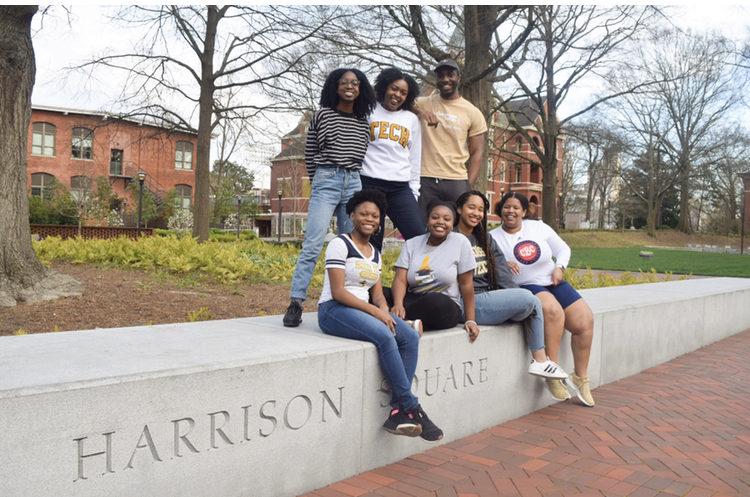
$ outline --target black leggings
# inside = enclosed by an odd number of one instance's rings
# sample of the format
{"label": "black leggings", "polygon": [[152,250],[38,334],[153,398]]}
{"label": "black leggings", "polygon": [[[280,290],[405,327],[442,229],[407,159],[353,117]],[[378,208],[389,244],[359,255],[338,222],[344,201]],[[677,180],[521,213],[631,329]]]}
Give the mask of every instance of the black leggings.
{"label": "black leggings", "polygon": [[[449,296],[436,292],[421,294],[412,293],[407,291],[404,300],[404,305],[407,320],[421,319],[423,324],[423,330],[428,331],[446,329],[454,327],[458,324],[463,321],[462,310]],[[393,306],[393,298],[391,289],[387,287],[383,287],[383,292],[390,308]]]}

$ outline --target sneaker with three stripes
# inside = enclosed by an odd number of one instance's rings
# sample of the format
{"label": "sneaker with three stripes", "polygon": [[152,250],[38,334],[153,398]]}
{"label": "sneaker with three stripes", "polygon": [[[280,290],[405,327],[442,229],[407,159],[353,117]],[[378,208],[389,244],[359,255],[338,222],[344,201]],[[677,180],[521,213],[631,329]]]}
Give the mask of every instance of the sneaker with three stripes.
{"label": "sneaker with three stripes", "polygon": [[528,373],[534,375],[547,378],[556,379],[566,379],[568,376],[566,372],[556,363],[548,359],[542,363],[535,360],[532,361],[528,369]]}

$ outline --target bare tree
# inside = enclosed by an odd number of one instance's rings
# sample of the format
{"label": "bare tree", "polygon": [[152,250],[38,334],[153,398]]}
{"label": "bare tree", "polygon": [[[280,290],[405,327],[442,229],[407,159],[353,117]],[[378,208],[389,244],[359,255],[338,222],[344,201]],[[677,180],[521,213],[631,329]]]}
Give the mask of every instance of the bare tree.
{"label": "bare tree", "polygon": [[[121,11],[118,17],[125,22],[142,25],[148,29],[148,35],[132,52],[99,57],[79,67],[101,66],[128,72],[128,92],[122,101],[127,105],[138,104],[136,114],[169,122],[189,129],[192,118],[167,107],[163,102],[177,99],[198,114],[197,138],[194,235],[202,242],[208,238],[209,210],[209,165],[212,130],[224,119],[246,119],[259,113],[280,108],[252,95],[252,89],[274,80],[291,70],[304,55],[291,50],[310,38],[335,17],[337,10],[322,7],[232,6],[166,6],[130,7]],[[228,98],[230,92],[237,98]]]}
{"label": "bare tree", "polygon": [[[591,78],[600,78],[609,71],[628,48],[628,43],[639,35],[659,13],[651,7],[629,6],[608,7],[576,5],[541,5],[534,7],[535,27],[526,50],[524,67],[520,69],[504,66],[513,76],[517,88],[504,99],[500,99],[500,107],[515,130],[528,141],[544,173],[543,198],[543,220],[554,227],[558,226],[557,206],[559,153],[558,146],[562,128],[574,119],[590,111],[602,103],[629,92],[646,83],[638,83],[635,87],[597,97],[591,102],[563,117],[559,114],[560,107],[573,90],[583,83],[591,84]],[[520,115],[530,112],[540,117],[533,120],[535,130],[541,138],[541,143],[536,143]],[[517,107],[505,103],[525,100],[525,110],[519,111]]]}
{"label": "bare tree", "polygon": [[623,170],[622,178],[628,191],[646,206],[646,224],[647,232],[651,237],[655,236],[663,199],[666,194],[673,189],[677,180],[675,165],[664,151],[663,141],[671,129],[664,104],[657,97],[656,92],[636,92],[620,99],[617,104],[611,106],[611,116],[616,124],[627,137],[627,152],[633,159]]}
{"label": "bare tree", "polygon": [[[511,77],[508,68],[516,68],[522,62],[519,56],[533,26],[533,17],[529,7],[492,5],[440,6],[404,5],[352,7],[352,15],[340,18],[332,29],[324,33],[323,40],[327,51],[338,55],[341,62],[356,63],[362,70],[374,72],[385,66],[395,65],[413,73],[428,86],[435,86],[435,77],[432,70],[436,62],[446,58],[452,58],[463,63],[461,94],[481,111],[488,122],[493,110],[493,84]],[[474,187],[486,188],[487,174],[480,174]]]}
{"label": "bare tree", "polygon": [[0,6],[0,44],[3,48],[3,55],[0,59],[0,117],[4,125],[0,128],[0,189],[3,193],[0,197],[0,306],[13,306],[18,302],[30,302],[80,294],[80,284],[72,278],[49,271],[38,261],[32,248],[27,193],[26,154],[27,135],[31,109],[31,95],[35,77],[35,59],[31,36],[31,21],[37,10],[37,6]]}
{"label": "bare tree", "polygon": [[722,135],[723,146],[717,150],[717,157],[705,176],[707,188],[706,193],[709,206],[712,210],[707,229],[724,234],[738,233],[740,228],[743,189],[740,174],[750,170],[750,136],[744,130],[735,130],[723,129],[718,132]]}
{"label": "bare tree", "polygon": [[657,97],[663,104],[670,123],[670,131],[661,140],[665,150],[677,167],[680,196],[679,230],[688,233],[694,230],[690,217],[691,185],[697,174],[710,163],[712,151],[717,144],[711,140],[713,130],[727,118],[730,110],[739,100],[740,90],[746,80],[731,63],[734,56],[732,43],[722,37],[713,35],[693,36],[672,31],[657,34],[653,50],[643,53],[643,69],[652,79],[660,81],[655,88]]}

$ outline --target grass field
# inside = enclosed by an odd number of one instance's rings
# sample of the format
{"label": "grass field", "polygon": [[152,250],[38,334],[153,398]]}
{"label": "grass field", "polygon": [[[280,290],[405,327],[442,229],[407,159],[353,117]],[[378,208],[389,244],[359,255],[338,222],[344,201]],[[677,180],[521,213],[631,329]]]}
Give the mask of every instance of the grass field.
{"label": "grass field", "polygon": [[[578,246],[574,248],[570,266],[577,268],[606,269],[636,272],[656,270],[656,272],[664,273],[742,277],[750,277],[750,257],[731,254],[700,252],[668,249],[637,247],[633,246],[613,248],[590,248]],[[643,258],[638,255],[641,250],[653,252],[654,256],[649,259]]]}

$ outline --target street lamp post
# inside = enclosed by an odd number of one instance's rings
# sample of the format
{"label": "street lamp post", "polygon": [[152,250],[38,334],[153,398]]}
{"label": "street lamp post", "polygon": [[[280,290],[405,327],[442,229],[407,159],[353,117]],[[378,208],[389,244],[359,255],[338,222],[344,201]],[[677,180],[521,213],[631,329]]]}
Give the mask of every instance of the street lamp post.
{"label": "street lamp post", "polygon": [[147,174],[143,171],[139,171],[137,175],[139,186],[138,212],[137,225],[138,233],[140,236],[140,232],[142,220],[143,193],[144,189],[144,182]]}
{"label": "street lamp post", "polygon": [[281,240],[282,220],[282,191],[280,188],[277,193],[278,193],[278,210],[279,208],[277,227],[278,240],[279,244]]}
{"label": "street lamp post", "polygon": [[237,240],[241,239],[240,238],[240,223],[241,207],[242,197],[238,194],[237,196],[236,194],[237,212],[237,218],[236,222],[237,222],[236,232]]}

